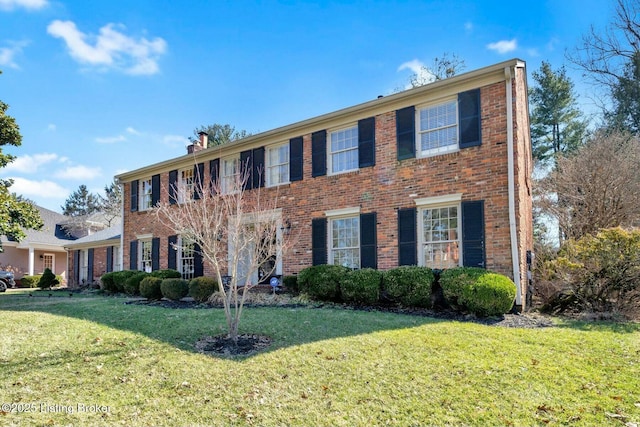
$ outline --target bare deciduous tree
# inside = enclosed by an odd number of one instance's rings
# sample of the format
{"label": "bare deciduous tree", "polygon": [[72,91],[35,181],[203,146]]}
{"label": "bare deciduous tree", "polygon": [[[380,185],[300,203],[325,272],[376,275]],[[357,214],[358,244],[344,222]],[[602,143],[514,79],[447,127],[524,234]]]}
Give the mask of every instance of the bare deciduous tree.
{"label": "bare deciduous tree", "polygon": [[219,291],[222,297],[229,338],[236,342],[238,338],[238,328],[245,301],[249,291],[262,278],[268,278],[275,272],[278,262],[290,246],[290,236],[283,232],[282,217],[278,204],[277,190],[258,188],[246,191],[246,184],[249,177],[245,167],[238,165],[237,174],[231,179],[224,178],[218,182],[202,184],[196,179],[191,189],[179,184],[174,194],[182,195],[180,203],[160,202],[154,210],[159,222],[172,230],[184,240],[197,244],[204,261],[209,263],[219,285]]}
{"label": "bare deciduous tree", "polygon": [[638,225],[640,220],[640,147],[640,138],[618,132],[608,133],[599,131],[573,154],[558,159],[557,169],[541,180],[538,189],[539,205],[543,211],[556,219],[568,238],[577,239],[588,234],[595,234],[601,229],[622,226],[631,226]]}

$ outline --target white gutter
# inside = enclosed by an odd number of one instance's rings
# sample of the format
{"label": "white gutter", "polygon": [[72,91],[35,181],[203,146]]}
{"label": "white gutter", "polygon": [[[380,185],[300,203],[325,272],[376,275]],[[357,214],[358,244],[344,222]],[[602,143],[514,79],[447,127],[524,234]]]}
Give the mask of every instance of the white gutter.
{"label": "white gutter", "polygon": [[511,252],[514,283],[516,284],[516,298],[515,305],[522,308],[522,294],[517,234],[515,206],[515,178],[514,153],[513,107],[512,77],[511,67],[505,67],[506,100],[507,128],[508,168],[508,198]]}

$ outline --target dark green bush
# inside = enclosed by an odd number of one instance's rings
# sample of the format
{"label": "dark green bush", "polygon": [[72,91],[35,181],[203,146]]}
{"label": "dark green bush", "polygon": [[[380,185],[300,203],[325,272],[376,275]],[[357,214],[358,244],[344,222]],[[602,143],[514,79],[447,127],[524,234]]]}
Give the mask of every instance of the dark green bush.
{"label": "dark green bush", "polygon": [[402,266],[383,272],[383,283],[382,287],[385,295],[393,301],[397,302],[405,306],[414,307],[432,307],[432,288],[435,278],[433,271],[429,267],[409,266]]}
{"label": "dark green bush", "polygon": [[139,271],[127,278],[124,284],[124,292],[130,295],[140,295],[140,284],[143,279],[149,276],[149,273]]}
{"label": "dark green bush", "polygon": [[349,271],[346,275],[340,282],[340,288],[342,301],[349,303],[366,304],[374,304],[379,300],[382,277],[382,273],[374,269],[365,269]]}
{"label": "dark green bush", "polygon": [[283,286],[289,291],[294,292],[299,292],[298,279],[298,277],[294,275],[286,275],[288,276],[283,276],[282,281]]}
{"label": "dark green bush", "polygon": [[158,300],[162,298],[161,284],[163,279],[157,277],[147,276],[140,283],[140,295],[145,298],[152,300]]}
{"label": "dark green bush", "polygon": [[176,270],[172,269],[165,269],[161,270],[156,270],[150,273],[153,277],[157,277],[162,279],[173,278],[180,278],[182,277],[180,272]]}
{"label": "dark green bush", "polygon": [[189,292],[189,282],[183,279],[173,278],[166,279],[162,279],[161,286],[161,291],[163,296],[168,299],[177,301],[187,296]]}
{"label": "dark green bush", "polygon": [[513,305],[516,294],[516,286],[512,280],[505,276],[497,273],[486,272],[482,275],[470,286],[466,286],[463,290],[461,298],[463,304],[471,312],[479,316],[497,316],[509,312]]}
{"label": "dark green bush", "polygon": [[26,288],[34,288],[38,285],[41,275],[35,275],[31,276],[24,276],[20,279],[21,287]]}
{"label": "dark green bush", "polygon": [[444,270],[440,273],[439,282],[442,289],[445,300],[453,309],[464,309],[461,299],[465,288],[472,286],[478,278],[487,273],[486,269],[475,267],[459,267]]}
{"label": "dark green bush", "polygon": [[117,292],[117,288],[115,284],[115,276],[116,272],[109,272],[104,274],[100,277],[101,287],[102,289],[111,292]]}
{"label": "dark green bush", "polygon": [[125,292],[125,288],[126,282],[129,278],[137,274],[141,273],[141,271],[135,270],[124,270],[122,271],[114,272],[113,279],[115,290],[112,292]]}
{"label": "dark green bush", "polygon": [[340,296],[340,281],[350,270],[346,267],[335,265],[315,265],[317,266],[308,267],[302,270],[298,275],[298,283],[300,292],[307,294],[311,298],[326,301],[338,301]]}
{"label": "dark green bush", "polygon": [[190,280],[188,287],[188,295],[198,302],[206,302],[212,294],[219,290],[218,285],[214,278],[208,277],[197,277]]}
{"label": "dark green bush", "polygon": [[55,274],[48,268],[46,268],[40,278],[38,282],[38,287],[42,289],[50,289],[54,286],[60,283]]}

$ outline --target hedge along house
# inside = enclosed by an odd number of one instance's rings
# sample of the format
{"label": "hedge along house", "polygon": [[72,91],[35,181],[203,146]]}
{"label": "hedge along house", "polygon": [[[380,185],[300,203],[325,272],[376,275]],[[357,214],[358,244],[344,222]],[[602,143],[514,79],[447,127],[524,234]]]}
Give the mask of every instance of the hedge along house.
{"label": "hedge along house", "polygon": [[177,268],[186,277],[212,274],[199,255],[183,245],[181,238],[154,221],[150,210],[159,200],[180,204],[180,197],[169,190],[177,184],[188,186],[199,179],[223,183],[237,174],[241,164],[251,169],[247,192],[258,186],[278,197],[281,231],[298,233],[294,249],[276,263],[276,274],[291,275],[308,266],[327,263],[360,268],[388,269],[402,265],[420,265],[438,269],[465,266],[483,267],[510,276],[518,286],[516,306],[523,307],[527,288],[527,253],[533,247],[531,185],[532,161],[529,128],[525,62],[515,59],[412,89],[211,148],[206,148],[206,134],[183,156],[116,176],[124,189],[122,252],[124,268],[147,270]]}

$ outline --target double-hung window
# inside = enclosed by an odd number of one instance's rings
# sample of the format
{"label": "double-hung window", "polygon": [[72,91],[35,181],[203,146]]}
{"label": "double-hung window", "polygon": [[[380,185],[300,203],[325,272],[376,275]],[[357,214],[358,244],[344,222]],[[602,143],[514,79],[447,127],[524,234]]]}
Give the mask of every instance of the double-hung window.
{"label": "double-hung window", "polygon": [[179,263],[178,267],[183,279],[188,280],[194,278],[195,267],[194,244],[191,240],[180,238],[180,244],[178,248],[178,257]]}
{"label": "double-hung window", "polygon": [[332,174],[346,172],[358,169],[359,165],[358,144],[358,125],[330,132],[329,147],[329,160],[330,170]]}
{"label": "double-hung window", "polygon": [[222,193],[227,194],[238,190],[241,188],[240,175],[240,159],[239,155],[222,159],[221,176],[221,187]]}
{"label": "double-hung window", "polygon": [[458,150],[458,104],[457,99],[453,99],[440,104],[427,106],[417,109],[417,116],[418,151],[421,156],[430,156],[454,151]]}
{"label": "double-hung window", "polygon": [[289,183],[290,179],[289,174],[289,164],[290,160],[289,153],[289,143],[282,144],[267,148],[266,181],[268,186],[274,186]]}
{"label": "double-hung window", "polygon": [[152,269],[152,240],[141,240],[139,246],[139,270],[151,273]]}
{"label": "double-hung window", "polygon": [[330,218],[329,237],[329,264],[340,265],[353,269],[360,268],[360,216],[354,216]]}
{"label": "double-hung window", "polygon": [[183,203],[192,199],[194,191],[194,168],[188,168],[186,169],[180,170],[179,174],[178,191],[178,202]]}
{"label": "double-hung window", "polygon": [[139,209],[142,210],[152,209],[152,179],[150,178],[144,180],[140,180],[139,203]]}
{"label": "double-hung window", "polygon": [[461,216],[460,203],[456,200],[457,194],[452,197],[448,197],[448,201],[434,204],[418,206],[418,235],[419,243],[418,252],[420,265],[436,269],[454,268],[461,265]]}

